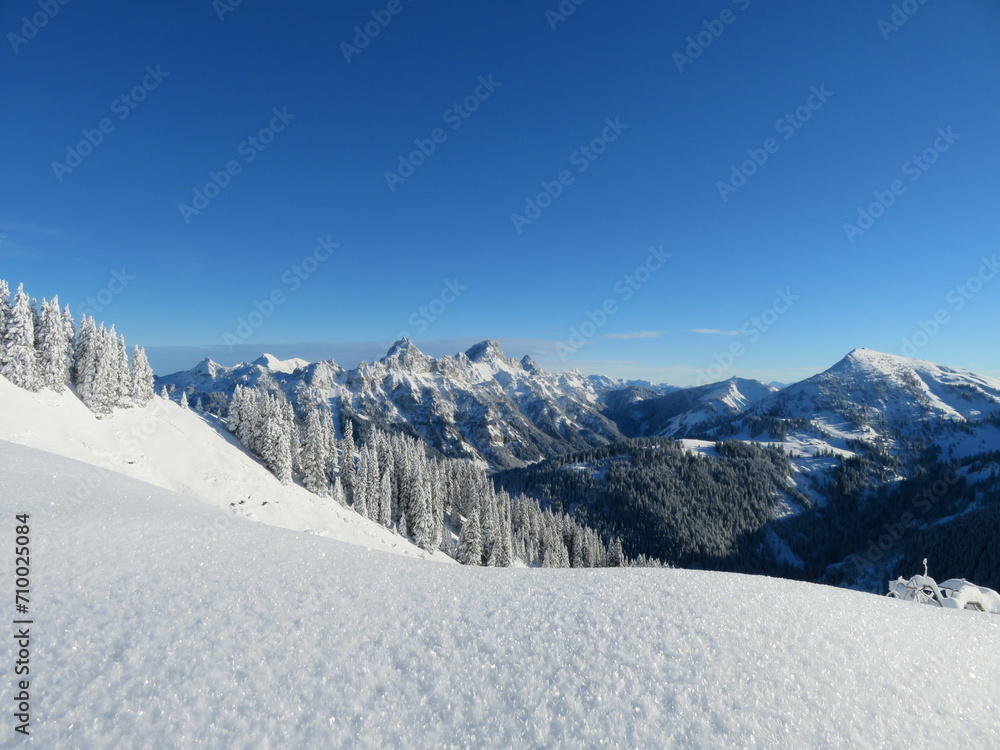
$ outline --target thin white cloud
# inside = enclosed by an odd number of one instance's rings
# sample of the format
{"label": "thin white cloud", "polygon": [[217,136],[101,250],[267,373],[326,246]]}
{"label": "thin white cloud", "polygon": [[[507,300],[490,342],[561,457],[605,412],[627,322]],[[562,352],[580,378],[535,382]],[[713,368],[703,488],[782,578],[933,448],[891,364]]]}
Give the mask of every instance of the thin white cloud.
{"label": "thin white cloud", "polygon": [[692,330],[689,332],[706,335],[717,335],[734,336],[739,335],[740,331],[736,330],[708,329],[690,329]]}
{"label": "thin white cloud", "polygon": [[65,233],[61,229],[36,225],[11,222],[0,220],[0,231],[12,232],[26,234],[36,234],[52,236],[61,236]]}
{"label": "thin white cloud", "polygon": [[617,340],[649,339],[658,338],[666,334],[666,331],[634,331],[636,332],[612,333],[603,335],[603,338]]}

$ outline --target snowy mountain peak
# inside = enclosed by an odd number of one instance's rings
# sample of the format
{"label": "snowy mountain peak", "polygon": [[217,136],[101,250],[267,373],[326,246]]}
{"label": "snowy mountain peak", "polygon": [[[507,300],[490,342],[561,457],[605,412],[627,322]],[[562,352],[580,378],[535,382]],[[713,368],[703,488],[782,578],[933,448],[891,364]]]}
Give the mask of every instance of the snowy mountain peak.
{"label": "snowy mountain peak", "polygon": [[408,369],[420,372],[427,371],[431,358],[425,354],[412,342],[408,338],[404,337],[393,344],[388,350],[386,355],[380,362],[395,369]]}
{"label": "snowy mountain peak", "polygon": [[308,366],[310,363],[305,360],[297,358],[293,358],[286,360],[281,360],[270,354],[266,353],[251,363],[275,372],[279,372],[287,374],[291,374]]}
{"label": "snowy mountain peak", "polygon": [[[839,449],[849,448],[848,441],[857,440],[878,444],[905,457],[916,457],[917,446],[933,443],[958,455],[983,448],[993,439],[993,428],[986,420],[1000,418],[1000,381],[962,369],[863,348],[853,350],[828,370],[789,386],[758,402],[749,412],[750,419],[762,424],[761,420],[796,418],[800,432],[795,438],[822,442]],[[748,436],[752,431],[750,422],[745,421],[745,426]]]}
{"label": "snowy mountain peak", "polygon": [[418,347],[407,337],[403,337],[392,344],[387,351],[386,358],[397,356],[404,356],[410,352],[414,352],[418,354],[422,354]]}
{"label": "snowy mountain peak", "polygon": [[862,347],[853,349],[839,362],[833,366],[854,364],[869,367],[882,367],[891,366],[895,364],[915,361],[896,355],[886,353]]}
{"label": "snowy mountain peak", "polygon": [[491,339],[487,339],[473,346],[466,351],[466,356],[473,362],[506,360],[506,356],[498,342]]}
{"label": "snowy mountain peak", "polygon": [[205,374],[211,377],[214,377],[222,367],[220,364],[209,358],[204,358],[193,368],[193,372]]}

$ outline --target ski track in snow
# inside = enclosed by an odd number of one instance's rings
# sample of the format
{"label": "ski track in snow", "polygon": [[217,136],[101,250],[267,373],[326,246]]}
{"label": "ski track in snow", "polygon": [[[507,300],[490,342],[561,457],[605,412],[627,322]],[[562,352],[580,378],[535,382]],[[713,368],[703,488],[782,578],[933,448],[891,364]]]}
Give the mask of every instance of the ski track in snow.
{"label": "ski track in snow", "polygon": [[[110,473],[90,500],[73,500],[79,477],[92,467],[31,448],[0,441],[0,496],[11,544],[2,544],[4,570],[12,571],[13,513],[32,514],[32,739],[14,741],[9,709],[0,744],[42,748],[499,748],[682,747],[939,748],[1000,746],[997,718],[1000,674],[991,663],[1000,646],[1000,618],[968,612],[946,611],[828,587],[759,577],[677,570],[495,570],[440,565],[250,522],[163,489]],[[0,681],[0,703],[12,706],[12,676]],[[12,664],[12,638],[2,638],[0,660]]]}

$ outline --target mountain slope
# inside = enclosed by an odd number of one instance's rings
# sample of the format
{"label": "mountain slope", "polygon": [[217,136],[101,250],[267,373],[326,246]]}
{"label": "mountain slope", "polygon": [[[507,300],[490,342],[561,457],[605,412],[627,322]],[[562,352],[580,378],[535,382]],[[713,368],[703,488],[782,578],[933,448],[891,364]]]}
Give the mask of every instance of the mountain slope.
{"label": "mountain slope", "polygon": [[[328,499],[321,498],[296,485],[283,485],[224,429],[214,417],[179,408],[177,404],[156,397],[145,407],[117,411],[99,420],[69,389],[60,395],[52,391],[32,393],[16,387],[0,375],[0,439],[46,450],[93,465],[87,479],[98,487],[116,472],[198,499],[236,515],[293,530],[306,531],[362,545],[422,557],[428,554],[395,534]],[[74,490],[74,496],[89,496],[89,485],[85,483]],[[443,553],[435,553],[435,559],[449,560]]]}
{"label": "mountain slope", "polygon": [[[754,380],[735,377],[725,381],[675,391],[666,395],[638,400],[627,414],[632,436],[652,436],[683,437],[699,433],[707,425],[717,421],[720,416],[736,415],[775,392],[776,388]],[[621,411],[619,407],[619,419],[622,419]]]}
{"label": "mountain slope", "polygon": [[[196,747],[769,747],[790,746],[845,748],[990,747],[1000,743],[997,723],[1000,672],[989,668],[989,655],[1000,649],[1000,633],[990,616],[914,605],[843,590],[765,578],[675,570],[572,571],[477,569],[437,565],[243,521],[189,499],[113,474],[86,503],[69,499],[90,466],[0,441],[0,506],[5,514],[30,513],[34,585],[31,614],[41,623],[32,633],[32,743],[45,748]],[[0,641],[0,659],[12,664],[14,639]],[[0,700],[13,704],[12,682],[0,680]],[[205,537],[222,517],[224,531]]]}
{"label": "mountain slope", "polygon": [[1000,414],[1000,381],[964,370],[864,349],[855,349],[827,371],[787,387],[748,409],[748,415],[809,420],[813,429],[834,438],[851,438],[873,442],[890,443],[910,439],[927,441],[939,434],[945,446],[966,442],[956,433],[955,426],[968,427]]}

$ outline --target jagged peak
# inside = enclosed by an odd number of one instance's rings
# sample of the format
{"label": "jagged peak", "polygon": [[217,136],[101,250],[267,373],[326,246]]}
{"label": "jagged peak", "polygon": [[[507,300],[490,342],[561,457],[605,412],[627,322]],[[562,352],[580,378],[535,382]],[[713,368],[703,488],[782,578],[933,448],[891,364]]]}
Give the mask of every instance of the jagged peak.
{"label": "jagged peak", "polygon": [[520,361],[521,366],[525,371],[532,372],[539,372],[540,369],[536,362],[528,355],[524,355]]}
{"label": "jagged peak", "polygon": [[385,358],[396,357],[403,357],[409,354],[424,355],[417,346],[407,337],[403,337],[391,345],[386,354]]}
{"label": "jagged peak", "polygon": [[405,337],[392,344],[387,352],[386,356],[379,361],[387,367],[397,368],[425,370],[431,362],[431,358],[420,350],[412,341]]}
{"label": "jagged peak", "polygon": [[498,342],[492,339],[487,339],[472,346],[466,352],[466,356],[473,362],[485,360],[506,359],[505,355],[501,347]]}
{"label": "jagged peak", "polygon": [[211,376],[214,376],[222,367],[221,365],[210,358],[206,357],[199,362],[191,371],[201,373],[206,373]]}

